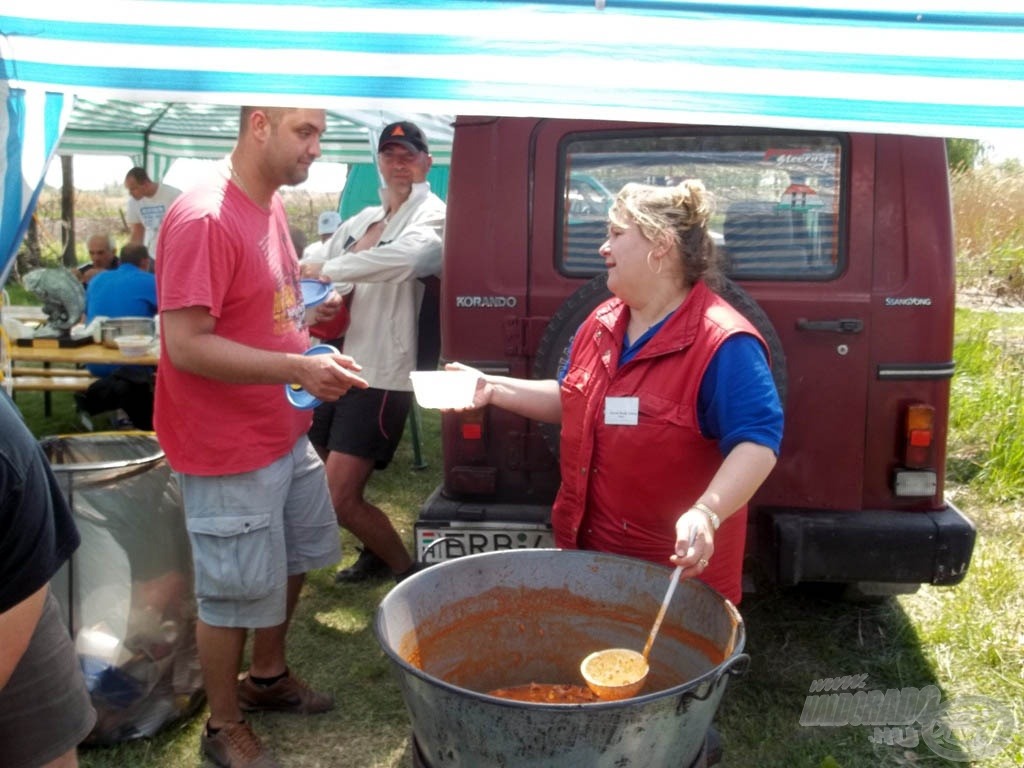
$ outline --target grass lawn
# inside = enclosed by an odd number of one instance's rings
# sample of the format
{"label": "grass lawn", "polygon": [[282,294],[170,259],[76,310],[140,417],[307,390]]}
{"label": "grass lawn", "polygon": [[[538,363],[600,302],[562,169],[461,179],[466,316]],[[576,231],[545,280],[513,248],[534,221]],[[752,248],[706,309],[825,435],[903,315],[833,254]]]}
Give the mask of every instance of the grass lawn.
{"label": "grass lawn", "polygon": [[[954,588],[923,587],[918,593],[867,605],[841,602],[804,592],[749,595],[740,607],[748,629],[749,672],[729,683],[717,720],[725,749],[724,766],[841,767],[972,765],[990,768],[1024,765],[1024,738],[1015,726],[1006,733],[998,731],[998,717],[1004,713],[1024,724],[1024,601],[1020,587],[1024,573],[1024,516],[1019,505],[1024,494],[1024,408],[1022,402],[1024,314],[962,311],[958,312],[957,362],[951,430],[948,492],[980,529],[973,560],[965,582]],[[291,664],[312,685],[334,692],[339,704],[333,712],[318,717],[256,716],[256,728],[287,767],[406,768],[411,765],[408,718],[391,669],[372,633],[373,614],[390,583],[336,587],[332,568],[310,575],[290,635]],[[937,686],[948,708],[963,697],[987,697],[982,704],[996,704],[996,711],[983,711],[972,729],[950,731],[941,743],[959,752],[966,738],[997,738],[992,756],[969,763],[945,759],[911,732],[903,745],[886,743],[868,726],[801,726],[799,720],[813,680],[866,674],[865,689]],[[422,439],[427,468],[416,471],[408,432],[392,467],[372,478],[371,497],[388,512],[411,544],[416,509],[440,479],[439,423],[436,412],[423,415]],[[112,747],[82,749],[81,764],[86,768],[199,766],[198,737],[204,712],[151,738]],[[38,435],[78,430],[69,397],[55,396],[54,417],[42,420],[41,396],[30,392],[17,400]],[[350,539],[345,536],[345,564],[355,558]]]}

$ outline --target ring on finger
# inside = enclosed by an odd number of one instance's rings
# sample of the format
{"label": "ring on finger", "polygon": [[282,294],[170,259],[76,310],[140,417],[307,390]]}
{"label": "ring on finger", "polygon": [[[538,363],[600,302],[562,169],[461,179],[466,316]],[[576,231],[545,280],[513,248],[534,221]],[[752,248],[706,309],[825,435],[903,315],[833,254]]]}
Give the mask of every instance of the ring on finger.
{"label": "ring on finger", "polygon": [[708,559],[702,558],[698,560],[698,564],[702,569],[706,569],[709,563]]}

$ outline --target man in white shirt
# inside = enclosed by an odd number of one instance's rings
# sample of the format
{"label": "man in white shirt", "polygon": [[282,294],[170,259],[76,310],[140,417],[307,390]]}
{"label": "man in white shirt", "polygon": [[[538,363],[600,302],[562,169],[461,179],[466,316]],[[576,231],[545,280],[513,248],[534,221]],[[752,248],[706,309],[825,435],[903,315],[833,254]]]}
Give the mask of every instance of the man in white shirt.
{"label": "man in white shirt", "polygon": [[133,167],[126,175],[124,184],[130,195],[127,207],[126,220],[131,229],[129,245],[145,245],[149,253],[155,255],[159,228],[168,208],[181,191],[174,187],[152,181],[143,167]]}
{"label": "man in white shirt", "polygon": [[[350,323],[344,337],[344,352],[358,358],[369,389],[317,407],[309,435],[312,443],[323,456],[338,522],[360,539],[365,549],[354,565],[337,573],[336,582],[353,582],[390,574],[399,580],[415,571],[417,567],[386,513],[365,499],[364,489],[373,471],[387,467],[399,442],[413,398],[409,372],[419,367],[419,346],[424,334],[419,320],[431,281],[436,283],[441,271],[445,203],[431,191],[426,177],[432,162],[424,135],[412,122],[391,123],[384,129],[378,143],[378,162],[385,186],[381,191],[382,205],[368,207],[343,222],[329,242],[321,274],[332,280],[343,293],[350,288]],[[427,365],[437,367],[436,358]]]}

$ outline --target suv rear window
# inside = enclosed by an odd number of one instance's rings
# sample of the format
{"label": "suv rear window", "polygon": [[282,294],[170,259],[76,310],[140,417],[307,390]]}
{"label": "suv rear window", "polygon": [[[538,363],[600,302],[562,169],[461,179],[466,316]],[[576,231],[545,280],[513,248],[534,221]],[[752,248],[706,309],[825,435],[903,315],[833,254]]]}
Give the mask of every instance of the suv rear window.
{"label": "suv rear window", "polygon": [[673,185],[687,178],[700,178],[717,201],[711,224],[712,235],[723,257],[726,273],[733,278],[784,280],[825,280],[838,274],[843,268],[839,242],[844,147],[839,137],[817,134],[776,134],[652,135],[648,132],[564,140],[561,149],[562,187],[561,241],[556,251],[559,270],[567,276],[584,277],[602,272],[605,266],[597,251],[605,239],[607,212],[618,190],[628,182]]}

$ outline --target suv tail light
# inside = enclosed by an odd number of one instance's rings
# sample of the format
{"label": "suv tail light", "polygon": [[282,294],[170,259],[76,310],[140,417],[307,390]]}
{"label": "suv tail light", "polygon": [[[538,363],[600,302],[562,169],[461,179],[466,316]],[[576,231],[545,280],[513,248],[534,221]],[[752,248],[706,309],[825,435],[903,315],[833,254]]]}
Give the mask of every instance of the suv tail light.
{"label": "suv tail light", "polygon": [[934,462],[934,428],[935,410],[933,406],[921,404],[914,404],[907,407],[905,435],[904,464],[907,468],[920,469],[932,467]]}
{"label": "suv tail light", "polygon": [[466,411],[459,414],[458,421],[459,435],[462,440],[471,441],[483,440],[483,409],[477,409],[472,411]]}
{"label": "suv tail light", "polygon": [[902,467],[897,468],[894,474],[894,494],[900,497],[931,497],[937,492],[937,476],[934,464],[935,444],[935,408],[930,405],[917,403],[907,406],[904,423]]}
{"label": "suv tail light", "polygon": [[453,450],[451,457],[454,465],[478,465],[486,461],[487,451],[487,431],[485,427],[485,409],[481,409],[453,412],[449,416],[454,422],[454,431],[448,433],[455,438],[451,446]]}
{"label": "suv tail light", "polygon": [[446,490],[456,496],[484,496],[493,495],[496,489],[497,473],[496,468],[487,465],[487,447],[485,423],[485,408],[451,413],[449,417],[454,420],[455,438],[451,443],[450,467],[446,479]]}

